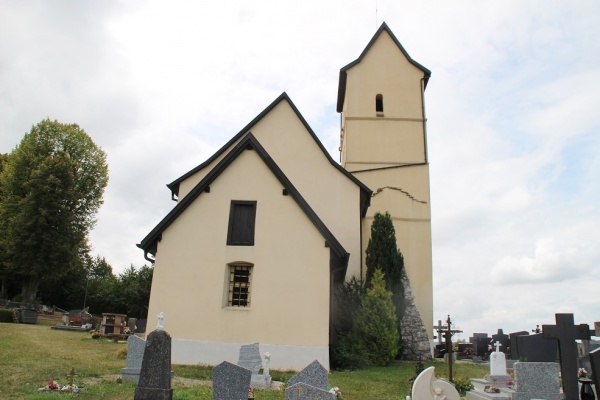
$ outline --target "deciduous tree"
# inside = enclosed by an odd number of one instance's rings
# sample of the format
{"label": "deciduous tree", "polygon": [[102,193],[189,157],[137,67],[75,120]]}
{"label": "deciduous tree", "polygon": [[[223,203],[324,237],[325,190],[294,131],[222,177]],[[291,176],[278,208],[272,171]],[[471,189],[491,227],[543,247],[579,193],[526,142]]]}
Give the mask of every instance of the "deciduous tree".
{"label": "deciduous tree", "polygon": [[0,214],[7,237],[6,250],[8,254],[9,272],[21,282],[23,301],[33,302],[41,280],[59,281],[76,265],[82,267],[81,256],[87,248],[87,235],[96,222],[96,214],[102,202],[102,196],[108,181],[108,170],[105,154],[80,127],[74,124],[64,124],[46,119],[33,127],[11,154],[2,176],[1,184],[3,196]]}

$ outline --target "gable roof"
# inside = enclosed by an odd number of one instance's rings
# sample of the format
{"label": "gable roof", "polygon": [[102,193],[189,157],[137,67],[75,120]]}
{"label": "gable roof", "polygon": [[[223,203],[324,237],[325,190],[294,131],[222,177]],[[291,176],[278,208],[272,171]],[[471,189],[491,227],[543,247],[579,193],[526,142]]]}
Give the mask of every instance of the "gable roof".
{"label": "gable roof", "polygon": [[166,216],[137,246],[145,251],[145,258],[151,261],[147,256],[148,252],[156,256],[158,242],[162,237],[162,233],[209,187],[212,182],[216,180],[227,167],[233,163],[242,152],[248,149],[256,151],[260,157],[317,229],[326,241],[332,252],[338,259],[337,266],[342,265],[344,271],[350,256],[331,232],[269,155],[252,133],[249,132],[190,192]]}
{"label": "gable roof", "polygon": [[177,196],[179,192],[179,186],[181,182],[208,166],[216,159],[222,155],[231,145],[240,139],[244,134],[249,133],[250,129],[277,106],[282,101],[287,101],[290,106],[298,118],[331,164],[349,179],[359,186],[361,190],[360,202],[361,212],[362,216],[366,215],[367,208],[369,207],[372,190],[351,174],[340,165],[334,161],[307,122],[289,97],[285,91],[280,95],[266,108],[230,140],[207,160],[167,185],[172,193],[172,197]]}
{"label": "gable roof", "polygon": [[410,63],[423,71],[424,75],[424,83],[426,88],[429,79],[431,75],[431,71],[419,63],[412,59],[384,21],[380,27],[357,59],[340,69],[338,91],[337,111],[342,113],[346,89],[347,71],[354,66],[362,61],[364,57],[368,52],[379,37],[384,31],[388,33],[394,42]]}

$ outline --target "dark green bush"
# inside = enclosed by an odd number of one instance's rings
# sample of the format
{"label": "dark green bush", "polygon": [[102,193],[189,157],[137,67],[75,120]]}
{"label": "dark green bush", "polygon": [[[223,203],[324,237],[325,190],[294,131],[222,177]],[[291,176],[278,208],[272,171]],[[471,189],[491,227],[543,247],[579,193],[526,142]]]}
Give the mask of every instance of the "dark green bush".
{"label": "dark green bush", "polygon": [[13,319],[13,310],[9,309],[0,309],[0,322],[4,322],[9,323],[14,322]]}

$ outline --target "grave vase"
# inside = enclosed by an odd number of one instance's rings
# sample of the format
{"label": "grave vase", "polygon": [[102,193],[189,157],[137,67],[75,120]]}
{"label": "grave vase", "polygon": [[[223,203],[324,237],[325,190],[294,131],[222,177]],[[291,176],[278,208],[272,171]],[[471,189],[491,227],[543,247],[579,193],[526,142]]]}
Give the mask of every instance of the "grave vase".
{"label": "grave vase", "polygon": [[578,380],[581,384],[580,395],[580,399],[583,400],[595,400],[595,397],[593,389],[591,385],[592,381],[591,379],[583,378]]}

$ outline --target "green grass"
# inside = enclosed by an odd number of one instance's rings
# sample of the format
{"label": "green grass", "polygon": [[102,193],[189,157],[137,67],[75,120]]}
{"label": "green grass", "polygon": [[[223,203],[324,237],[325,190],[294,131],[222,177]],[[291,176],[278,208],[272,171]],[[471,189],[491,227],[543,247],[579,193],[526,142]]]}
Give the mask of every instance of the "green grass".
{"label": "green grass", "polygon": [[[0,399],[56,399],[61,398],[127,400],[133,399],[135,385],[131,383],[117,383],[117,379],[106,376],[120,374],[120,369],[126,366],[126,359],[117,355],[126,345],[103,340],[93,340],[85,333],[51,330],[48,326],[0,323]],[[410,390],[409,380],[414,374],[414,363],[403,362],[384,368],[372,368],[351,372],[331,372],[329,379],[330,386],[339,386],[346,400],[403,400]],[[85,379],[96,378],[94,383],[87,383],[84,390],[78,394],[38,394],[37,389],[45,385],[48,380],[55,380],[62,384],[67,384],[65,376],[73,366],[78,375],[74,382],[80,386]],[[202,386],[187,387],[173,382],[174,400],[212,400],[212,389]],[[211,380],[212,368],[204,366],[173,365],[174,376],[202,380]],[[455,377],[483,377],[487,371],[483,367],[473,364],[459,363],[453,367]],[[256,400],[267,400],[284,399],[284,391],[256,391]],[[274,380],[286,382],[294,373],[290,371],[272,371],[271,375]],[[447,377],[447,365],[437,361],[426,366],[435,365],[437,377]]]}

